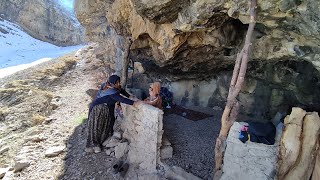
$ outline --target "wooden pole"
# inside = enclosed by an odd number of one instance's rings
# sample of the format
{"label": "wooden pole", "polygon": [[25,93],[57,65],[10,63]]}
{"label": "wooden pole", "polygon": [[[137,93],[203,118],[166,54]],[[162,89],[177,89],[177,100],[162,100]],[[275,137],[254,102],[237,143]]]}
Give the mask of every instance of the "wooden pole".
{"label": "wooden pole", "polygon": [[226,105],[221,118],[221,127],[219,135],[216,141],[215,148],[215,176],[216,178],[222,175],[222,169],[224,153],[226,148],[226,139],[230,129],[237,117],[239,110],[239,103],[236,98],[240,91],[243,84],[247,68],[248,61],[250,48],[252,44],[251,41],[252,36],[256,21],[256,7],[257,3],[256,0],[251,0],[250,11],[250,21],[246,36],[244,46],[241,51],[237,55],[230,85]]}

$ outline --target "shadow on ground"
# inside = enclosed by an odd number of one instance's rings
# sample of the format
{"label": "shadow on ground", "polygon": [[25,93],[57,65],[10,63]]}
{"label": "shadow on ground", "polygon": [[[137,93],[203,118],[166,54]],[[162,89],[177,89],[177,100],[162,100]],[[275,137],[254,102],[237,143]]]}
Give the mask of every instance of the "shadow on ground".
{"label": "shadow on ground", "polygon": [[95,154],[86,153],[84,152],[87,136],[87,128],[86,130],[87,123],[87,119],[82,124],[76,127],[73,134],[70,137],[67,143],[69,147],[69,149],[65,157],[64,169],[62,175],[60,175],[59,179],[67,180],[76,179],[93,179],[97,180],[114,179],[119,179],[119,177],[113,175],[110,170],[112,166],[116,161],[116,159],[112,157],[107,156],[105,152],[103,151],[99,153]]}
{"label": "shadow on ground", "polygon": [[[164,119],[164,133],[168,138],[172,145],[173,149],[173,158],[165,160],[163,161],[171,166],[179,166],[185,170],[203,179],[212,179],[212,174],[214,166],[214,145],[220,129],[220,123],[221,111],[215,111],[210,108],[211,113],[207,113],[211,116],[205,119],[194,121],[185,118],[174,114],[165,114]],[[114,179],[120,179],[119,175],[113,175],[111,171],[113,164],[117,162],[115,158],[107,156],[105,152],[103,151],[97,154],[89,154],[84,152],[87,135],[87,119],[85,119],[83,123],[76,127],[73,133],[68,140],[67,144],[69,149],[65,157],[64,168],[63,172],[58,179],[64,180],[77,179],[93,179],[97,180]]]}

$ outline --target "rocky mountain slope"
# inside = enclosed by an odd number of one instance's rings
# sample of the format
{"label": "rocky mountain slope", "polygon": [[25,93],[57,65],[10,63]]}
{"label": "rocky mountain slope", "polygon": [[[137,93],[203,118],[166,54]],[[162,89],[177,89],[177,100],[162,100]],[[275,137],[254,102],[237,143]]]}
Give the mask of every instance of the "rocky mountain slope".
{"label": "rocky mountain slope", "polygon": [[1,78],[7,75],[15,70],[19,70],[24,68],[28,65],[25,65],[40,59],[43,60],[49,60],[57,57],[69,52],[77,50],[81,48],[81,45],[75,46],[63,47],[59,47],[49,43],[41,41],[32,37],[23,31],[21,27],[15,24],[5,20],[0,17],[0,78]]}
{"label": "rocky mountain slope", "polygon": [[1,17],[12,22],[14,22],[21,26],[27,33],[36,38],[59,46],[65,46],[76,45],[84,42],[83,30],[78,21],[74,18],[72,14],[65,9],[55,1],[51,0],[33,0],[23,1],[7,0],[0,2],[0,13]]}

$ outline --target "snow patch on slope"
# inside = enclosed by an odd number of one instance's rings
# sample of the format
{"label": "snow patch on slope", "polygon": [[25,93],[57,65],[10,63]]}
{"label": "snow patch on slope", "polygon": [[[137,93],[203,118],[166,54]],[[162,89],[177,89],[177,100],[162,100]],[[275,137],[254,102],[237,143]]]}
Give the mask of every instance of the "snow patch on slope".
{"label": "snow patch on slope", "polygon": [[49,43],[38,40],[32,37],[26,33],[22,31],[22,28],[15,24],[0,18],[0,78],[8,74],[9,69],[12,71],[14,68],[12,66],[20,65],[20,71],[24,64],[25,65],[36,61],[40,59],[42,60],[40,62],[45,61],[42,59],[49,60],[58,57],[62,55],[70,52],[75,51],[83,47],[82,45],[65,47],[59,47]]}

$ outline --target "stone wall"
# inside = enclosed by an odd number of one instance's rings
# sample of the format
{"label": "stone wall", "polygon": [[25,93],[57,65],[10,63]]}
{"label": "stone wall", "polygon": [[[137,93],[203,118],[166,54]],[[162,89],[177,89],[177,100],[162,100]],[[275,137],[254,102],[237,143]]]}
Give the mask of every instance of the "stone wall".
{"label": "stone wall", "polygon": [[279,140],[273,145],[265,145],[265,144],[249,142],[243,143],[238,139],[239,135],[239,131],[242,125],[236,121],[231,128],[227,140],[227,146],[224,158],[223,173],[221,180],[265,180],[274,179],[276,174],[277,156],[279,149]]}
{"label": "stone wall", "polygon": [[140,179],[143,177],[156,177],[157,171],[157,166],[160,162],[160,150],[163,131],[163,111],[150,105],[143,104],[136,108],[132,106],[124,105],[124,120],[121,125],[121,130],[122,128],[124,138],[128,139],[129,143],[129,150],[127,158],[130,164],[130,168],[128,172],[128,179]]}

